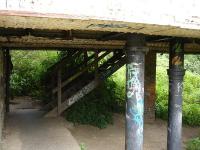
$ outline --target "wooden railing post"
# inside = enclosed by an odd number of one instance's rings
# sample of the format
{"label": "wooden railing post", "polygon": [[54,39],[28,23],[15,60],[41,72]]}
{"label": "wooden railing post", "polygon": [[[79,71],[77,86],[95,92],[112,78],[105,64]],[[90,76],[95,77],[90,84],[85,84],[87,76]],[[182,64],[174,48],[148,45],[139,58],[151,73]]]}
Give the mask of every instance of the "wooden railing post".
{"label": "wooden railing post", "polygon": [[61,81],[62,83],[61,78],[61,68],[58,69],[57,79],[58,93],[57,91],[58,105],[58,117],[61,113],[61,109],[62,97],[62,92]]}
{"label": "wooden railing post", "polygon": [[[76,73],[65,81],[62,82],[61,87],[61,88],[65,86],[70,82],[75,79],[82,74],[88,70],[88,68],[95,66],[96,62],[101,60],[103,58],[111,52],[106,52],[104,53],[96,59],[94,59],[96,60],[87,65],[87,67],[83,68]],[[58,89],[57,90],[57,86],[56,88],[52,90],[54,92],[52,93],[56,93]]]}
{"label": "wooden railing post", "polygon": [[87,62],[88,58],[87,50],[85,51],[84,52],[84,62],[86,62],[85,64],[85,68],[87,66]]}
{"label": "wooden railing post", "polygon": [[97,60],[95,64],[95,79],[98,80],[98,63],[99,65],[98,56],[99,52],[97,51],[95,51],[95,60]]}

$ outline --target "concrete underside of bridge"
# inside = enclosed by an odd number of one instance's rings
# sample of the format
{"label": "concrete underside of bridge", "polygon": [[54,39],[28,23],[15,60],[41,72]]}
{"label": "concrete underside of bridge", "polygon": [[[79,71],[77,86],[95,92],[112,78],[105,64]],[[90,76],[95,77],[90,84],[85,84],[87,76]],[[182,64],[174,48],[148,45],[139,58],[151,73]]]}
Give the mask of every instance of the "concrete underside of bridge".
{"label": "concrete underside of bridge", "polygon": [[0,51],[0,137],[2,137],[2,130],[4,123],[4,115],[5,111],[4,107],[5,99],[5,83],[4,76],[5,78],[4,74],[5,76],[4,71],[4,66],[2,65],[4,65],[3,61],[4,63],[3,51]]}
{"label": "concrete underside of bridge", "polygon": [[127,36],[129,33],[140,34],[145,34],[148,47],[153,50],[158,51],[168,51],[169,47],[169,39],[176,37],[181,37],[185,39],[185,52],[198,52],[200,48],[199,44],[200,32],[200,19],[199,9],[200,3],[196,1],[189,2],[185,0],[179,3],[179,0],[166,0],[164,3],[158,0],[154,1],[138,0],[106,0],[98,1],[86,0],[82,1],[76,0],[72,2],[69,0],[47,0],[43,1],[33,0],[2,0],[0,3],[0,47],[44,49],[47,48],[62,48],[79,48],[84,49],[88,48],[95,49],[123,49],[126,42]]}
{"label": "concrete underside of bridge", "polygon": [[73,49],[82,50],[96,50],[101,51],[124,50],[130,35],[136,36],[143,35],[146,42],[145,46],[150,50],[146,53],[144,81],[145,115],[147,119],[153,120],[155,117],[155,93],[156,57],[156,53],[168,53],[170,48],[170,42],[175,38],[179,38],[184,44],[184,52],[194,54],[200,53],[200,16],[199,11],[200,3],[196,1],[181,3],[177,0],[173,1],[167,0],[165,2],[157,0],[150,3],[145,0],[128,0],[124,1],[120,0],[108,0],[96,1],[90,0],[80,1],[60,0],[56,1],[50,0],[43,1],[33,0],[24,1],[18,0],[2,0],[0,3],[0,45],[1,49],[0,54],[0,137],[2,129],[3,123],[5,95],[6,71],[3,49],[8,49],[13,50],[18,49],[33,50],[69,50]]}

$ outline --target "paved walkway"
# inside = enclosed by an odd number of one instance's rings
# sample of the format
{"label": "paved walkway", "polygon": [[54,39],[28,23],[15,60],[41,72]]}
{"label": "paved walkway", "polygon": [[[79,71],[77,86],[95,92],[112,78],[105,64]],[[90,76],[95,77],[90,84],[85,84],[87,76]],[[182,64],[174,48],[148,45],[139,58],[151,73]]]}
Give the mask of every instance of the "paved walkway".
{"label": "paved walkway", "polygon": [[11,111],[7,118],[5,132],[5,136],[3,142],[3,150],[80,150],[80,148],[78,144],[65,125],[66,121],[64,125],[64,120],[61,118],[43,118],[43,112],[38,109],[18,109],[20,108]]}

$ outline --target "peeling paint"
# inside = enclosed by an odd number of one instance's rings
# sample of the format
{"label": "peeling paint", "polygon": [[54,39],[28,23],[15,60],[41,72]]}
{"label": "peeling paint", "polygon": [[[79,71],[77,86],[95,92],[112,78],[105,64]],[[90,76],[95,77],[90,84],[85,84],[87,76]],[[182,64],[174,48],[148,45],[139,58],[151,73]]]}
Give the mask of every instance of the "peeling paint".
{"label": "peeling paint", "polygon": [[183,42],[178,39],[171,41],[170,46],[172,48],[170,51],[170,67],[168,71],[169,79],[169,91],[168,116],[169,117],[168,122],[168,129],[167,148],[169,150],[181,150],[181,145],[182,141],[181,137],[182,131],[182,102],[183,98],[182,94],[183,88],[183,78],[185,73],[184,66],[184,62],[183,64],[184,59],[183,44]]}
{"label": "peeling paint", "polygon": [[126,150],[141,150],[143,146],[143,133],[144,117],[143,119],[144,111],[144,54],[143,52],[141,53],[133,52],[126,55],[129,62],[127,64],[127,71],[126,78],[127,76],[126,83],[126,94],[127,99],[126,112]]}

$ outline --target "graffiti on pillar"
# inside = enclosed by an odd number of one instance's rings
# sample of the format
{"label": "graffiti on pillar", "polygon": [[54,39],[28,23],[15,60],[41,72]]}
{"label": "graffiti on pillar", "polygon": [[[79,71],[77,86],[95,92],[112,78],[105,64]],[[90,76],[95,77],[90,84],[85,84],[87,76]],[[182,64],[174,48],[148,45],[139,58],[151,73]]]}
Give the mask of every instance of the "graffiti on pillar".
{"label": "graffiti on pillar", "polygon": [[132,98],[134,95],[134,94],[138,94],[136,95],[139,99],[140,94],[139,96],[138,92],[136,93],[137,89],[138,90],[140,91],[139,87],[141,87],[139,79],[139,70],[138,68],[134,68],[134,65],[129,64],[127,65],[128,69],[127,67],[128,71],[128,79],[127,84],[129,92],[128,90],[127,92],[127,96],[128,98]]}
{"label": "graffiti on pillar", "polygon": [[181,96],[182,95],[183,87],[183,83],[182,82],[178,82],[177,85],[177,92],[175,96]]}
{"label": "graffiti on pillar", "polygon": [[[176,55],[173,59],[172,57],[172,64],[177,66],[182,65],[182,60],[180,56]],[[179,53],[182,52],[181,43],[176,43],[173,47],[173,49],[175,53]]]}
{"label": "graffiti on pillar", "polygon": [[179,56],[175,56],[172,60],[172,64],[178,66],[176,65],[181,65],[182,63],[181,57]]}
{"label": "graffiti on pillar", "polygon": [[140,68],[137,66],[141,64],[139,64],[130,63],[132,64],[127,64],[127,99],[129,102],[127,103],[131,103],[131,107],[128,107],[129,110],[126,111],[128,111],[127,118],[132,121],[135,126],[137,139],[141,139],[136,141],[139,142],[138,145],[142,144],[143,140],[143,121],[144,103],[144,97],[143,99],[144,90],[143,85],[142,85],[140,80],[141,76]]}

